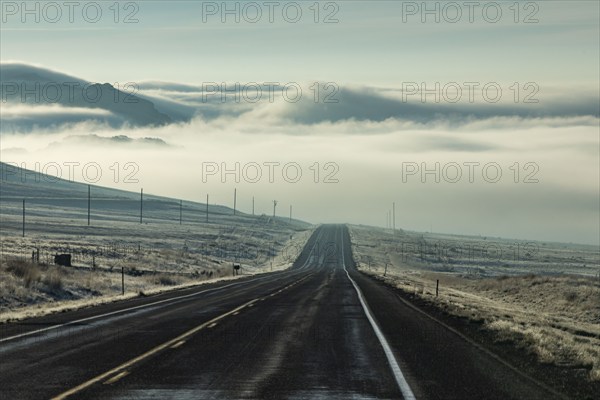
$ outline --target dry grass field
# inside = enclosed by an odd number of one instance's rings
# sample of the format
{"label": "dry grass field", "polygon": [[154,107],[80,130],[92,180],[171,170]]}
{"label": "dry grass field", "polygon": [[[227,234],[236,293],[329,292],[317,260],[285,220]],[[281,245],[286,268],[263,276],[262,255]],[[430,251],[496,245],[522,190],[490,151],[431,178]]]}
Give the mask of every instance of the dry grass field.
{"label": "dry grass field", "polygon": [[[0,198],[0,322],[85,306],[222,279],[233,279],[233,264],[240,264],[240,275],[256,274],[289,267],[315,227],[299,220],[244,213],[216,203],[206,204],[152,195],[113,189],[56,178],[16,168],[7,173],[6,164],[0,164],[2,170]],[[70,254],[72,266],[57,266],[54,259],[56,254]],[[123,273],[125,294],[121,294]]]}
{"label": "dry grass field", "polygon": [[[233,262],[241,265],[240,276],[262,273],[289,267],[311,234],[314,228],[298,227],[278,222],[259,224],[237,223],[226,220],[211,224],[182,225],[157,221],[144,225],[127,222],[98,222],[86,232],[69,235],[69,227],[54,220],[35,221],[41,228],[22,237],[14,230],[3,229],[0,235],[0,322],[29,317],[147,294],[224,279],[233,279]],[[54,265],[54,254],[68,253],[72,255],[72,267]],[[32,260],[32,253],[38,251],[40,258]],[[122,270],[126,295],[122,295]]]}
{"label": "dry grass field", "polygon": [[[499,259],[497,251],[492,257],[439,257],[439,251],[432,250],[441,238],[436,236],[379,230],[355,226],[351,230],[355,260],[363,272],[375,275],[389,284],[411,293],[452,315],[481,323],[484,329],[493,332],[497,341],[510,343],[536,356],[539,362],[580,370],[589,380],[600,381],[600,281],[597,275],[598,249],[592,246],[528,243],[529,248],[544,249],[528,260],[512,258],[512,253]],[[477,239],[444,236],[445,247],[466,246]],[[404,246],[400,243],[412,243],[416,241],[425,242],[424,246]],[[491,247],[509,246],[500,240]],[[437,280],[440,288],[437,298],[435,292]],[[559,269],[563,256],[564,272]]]}

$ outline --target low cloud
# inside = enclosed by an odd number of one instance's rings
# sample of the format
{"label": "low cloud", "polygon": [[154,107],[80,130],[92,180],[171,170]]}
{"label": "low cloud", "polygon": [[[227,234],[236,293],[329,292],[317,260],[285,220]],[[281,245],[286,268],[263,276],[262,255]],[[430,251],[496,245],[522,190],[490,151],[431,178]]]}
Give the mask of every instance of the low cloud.
{"label": "low cloud", "polygon": [[116,146],[114,145],[125,146],[133,150],[156,147],[167,147],[169,146],[163,139],[151,137],[133,138],[125,135],[109,136],[102,136],[95,134],[87,135],[71,135],[67,136],[59,142],[54,142],[49,144],[48,147],[53,150],[59,146],[67,146],[71,145],[78,146]]}
{"label": "low cloud", "polygon": [[[142,85],[139,95],[151,100],[160,112],[168,114],[174,122],[161,126],[133,126],[123,122],[110,112],[87,109],[43,108],[2,110],[2,161],[32,167],[37,162],[97,162],[106,173],[98,184],[136,191],[141,187],[149,193],[203,202],[208,192],[213,202],[230,206],[233,190],[237,189],[239,210],[250,210],[252,197],[256,197],[257,213],[272,213],[272,200],[277,199],[283,209],[293,203],[295,216],[313,222],[349,222],[384,226],[386,212],[395,200],[399,226],[407,229],[446,232],[533,239],[597,243],[600,236],[598,205],[599,119],[596,99],[582,94],[579,100],[569,98],[570,105],[563,104],[560,95],[547,102],[527,107],[517,104],[426,104],[402,101],[400,92],[392,88],[340,88],[338,103],[315,103],[310,97],[296,103],[283,101],[248,103],[209,101],[202,103],[202,93],[195,85],[154,83]],[[272,182],[263,168],[260,182],[247,182],[241,172],[248,163],[273,163],[279,163]],[[114,181],[114,164],[134,163],[138,168],[136,185]],[[498,183],[487,182],[481,171],[486,164],[497,164],[503,172]],[[448,182],[442,169],[449,164],[462,166],[462,179],[457,183]],[[292,184],[282,172],[283,166],[294,163],[301,168],[301,180]],[[6,130],[5,121],[23,121],[28,118],[29,134]],[[465,163],[479,163],[475,182],[468,181]],[[405,163],[420,167],[416,175],[403,176]],[[218,174],[205,176],[206,163],[219,166]],[[238,163],[240,172],[222,176],[222,168],[236,170]],[[423,179],[421,168],[435,170]],[[336,183],[326,183],[326,177],[335,177]],[[440,165],[436,183],[436,162]],[[534,176],[536,183],[525,182]]]}
{"label": "low cloud", "polygon": [[7,103],[2,105],[0,113],[0,118],[2,125],[0,133],[5,134],[14,133],[12,134],[39,132],[55,132],[60,131],[81,123],[92,123],[104,125],[116,129],[123,127],[126,123],[124,118],[107,110],[78,107],[66,107],[59,105],[34,105]]}
{"label": "low cloud", "polygon": [[[311,85],[296,84],[301,90],[296,100],[284,98],[285,88],[279,85],[260,85],[260,93],[252,86],[228,84],[226,88],[170,82],[133,83],[135,97],[139,100],[133,104],[112,103],[106,99],[102,104],[87,104],[80,98],[76,104],[23,104],[11,102],[3,105],[2,132],[29,132],[39,129],[54,129],[61,124],[72,125],[86,120],[100,122],[114,128],[128,129],[132,125],[174,124],[189,123],[196,118],[206,121],[231,120],[245,122],[257,119],[276,126],[297,125],[292,134],[305,130],[303,126],[327,123],[384,123],[394,120],[410,129],[440,127],[451,130],[496,128],[501,129],[515,122],[519,124],[561,126],[596,123],[600,116],[600,96],[579,88],[579,94],[553,89],[539,95],[538,103],[514,103],[513,93],[505,88],[502,98],[495,104],[476,97],[472,103],[465,93],[457,103],[443,100],[449,95],[443,95],[441,101],[430,95],[424,96],[409,92],[407,88],[382,88],[333,85],[322,89],[318,96]],[[2,63],[2,84],[21,82],[80,82],[87,85],[86,80],[28,64]],[[97,86],[103,88],[114,97],[114,89],[106,84]],[[281,133],[290,132],[284,128]]]}

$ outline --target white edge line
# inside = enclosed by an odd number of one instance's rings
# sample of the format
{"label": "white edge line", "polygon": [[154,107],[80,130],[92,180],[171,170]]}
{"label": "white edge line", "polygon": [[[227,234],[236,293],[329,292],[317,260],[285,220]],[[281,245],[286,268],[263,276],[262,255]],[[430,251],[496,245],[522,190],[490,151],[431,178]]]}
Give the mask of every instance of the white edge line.
{"label": "white edge line", "polygon": [[405,400],[417,400],[404,376],[398,363],[385,337],[381,331],[377,323],[374,319],[360,289],[354,280],[350,276],[345,264],[344,249],[343,231],[342,229],[341,245],[342,261],[342,265],[346,273],[348,278],[354,287],[358,295],[359,300],[368,319],[383,349],[393,374],[400,390]]}

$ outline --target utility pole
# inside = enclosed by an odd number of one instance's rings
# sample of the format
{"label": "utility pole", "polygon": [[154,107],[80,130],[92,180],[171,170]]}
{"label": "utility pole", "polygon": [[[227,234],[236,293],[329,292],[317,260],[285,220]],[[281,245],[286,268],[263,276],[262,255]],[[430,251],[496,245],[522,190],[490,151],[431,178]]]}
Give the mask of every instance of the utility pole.
{"label": "utility pole", "polygon": [[396,220],[395,215],[395,202],[392,203],[393,207],[392,216],[393,214],[392,221],[392,226],[394,233],[395,231],[395,224]]}
{"label": "utility pole", "polygon": [[276,214],[276,207],[278,203],[277,200],[273,200],[273,218],[275,218]]}
{"label": "utility pole", "polygon": [[181,226],[182,224],[182,200],[180,200],[180,207],[179,212],[180,210],[179,217],[180,215],[179,221]]}
{"label": "utility pole", "polygon": [[23,199],[22,204],[22,237],[25,237],[25,199]]}
{"label": "utility pole", "polygon": [[206,221],[208,224],[209,212],[209,196],[207,193],[206,200]]}
{"label": "utility pole", "polygon": [[90,226],[91,206],[91,185],[88,185],[88,208],[87,221],[87,225]]}
{"label": "utility pole", "polygon": [[252,214],[254,217],[255,213],[255,200],[253,195],[252,200]]}
{"label": "utility pole", "polygon": [[140,224],[144,223],[143,222],[143,189],[142,187],[140,194]]}
{"label": "utility pole", "polygon": [[237,193],[237,189],[234,189],[234,196],[233,211],[233,215],[236,215],[236,207]]}
{"label": "utility pole", "polygon": [[292,205],[290,205],[290,215],[289,219],[291,223],[292,221]]}

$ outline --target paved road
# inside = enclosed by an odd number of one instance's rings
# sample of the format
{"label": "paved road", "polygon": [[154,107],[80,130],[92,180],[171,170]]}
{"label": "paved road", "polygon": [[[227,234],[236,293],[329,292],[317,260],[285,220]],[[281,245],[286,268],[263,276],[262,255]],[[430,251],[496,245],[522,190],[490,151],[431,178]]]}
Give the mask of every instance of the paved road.
{"label": "paved road", "polygon": [[559,397],[406,303],[392,290],[357,272],[352,263],[349,235],[346,226],[332,225],[318,228],[290,270],[206,286],[7,325],[0,329],[0,398],[5,399],[245,399],[509,399],[553,399]]}

